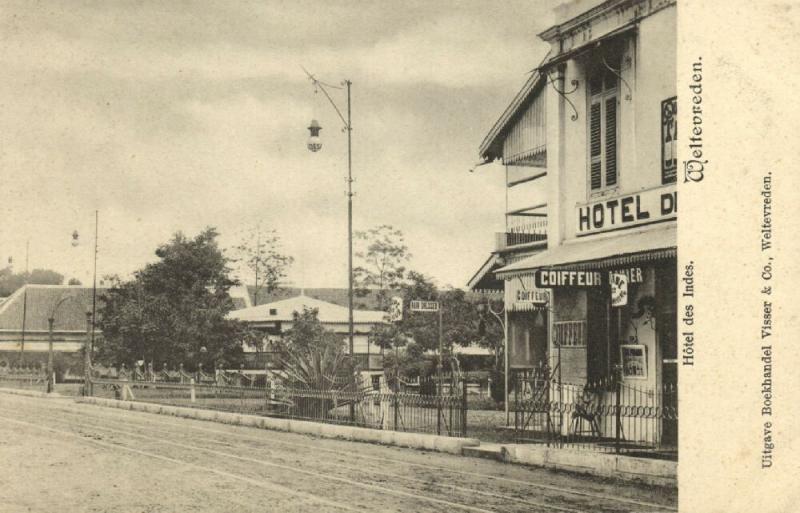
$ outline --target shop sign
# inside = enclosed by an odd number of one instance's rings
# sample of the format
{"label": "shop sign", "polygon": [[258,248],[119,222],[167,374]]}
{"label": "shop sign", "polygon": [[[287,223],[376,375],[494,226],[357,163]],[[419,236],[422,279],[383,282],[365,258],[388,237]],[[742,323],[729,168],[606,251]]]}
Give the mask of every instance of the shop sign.
{"label": "shop sign", "polygon": [[628,304],[628,279],[626,275],[622,273],[609,272],[609,278],[611,297],[611,307],[620,307]]}
{"label": "shop sign", "polygon": [[402,297],[395,296],[391,298],[391,302],[389,306],[388,319],[391,322],[400,322],[403,317],[403,302]]}
{"label": "shop sign", "polygon": [[561,288],[565,287],[580,288],[592,288],[604,286],[607,282],[613,286],[615,279],[615,275],[620,275],[625,279],[626,285],[644,283],[644,275],[642,267],[631,267],[623,269],[609,271],[606,280],[600,271],[584,270],[556,269],[551,270],[541,269],[534,271],[534,277],[533,286],[537,288]]}
{"label": "shop sign", "polygon": [[545,288],[575,287],[580,288],[592,288],[602,286],[603,281],[601,272],[597,271],[575,270],[568,270],[564,269],[554,270],[547,270],[541,269],[534,272],[534,282],[536,287]]}
{"label": "shop sign", "polygon": [[620,352],[622,367],[622,375],[623,379],[647,379],[648,374],[646,345],[632,344],[630,345],[620,345]]}
{"label": "shop sign", "polygon": [[673,186],[666,188],[662,187],[611,199],[605,199],[577,207],[577,236],[657,222],[676,217],[677,213],[677,192]]}
{"label": "shop sign", "polygon": [[435,312],[439,310],[439,303],[436,301],[428,301],[414,300],[410,302],[410,310],[417,312]]}
{"label": "shop sign", "polygon": [[505,290],[505,307],[510,311],[527,311],[534,310],[550,303],[551,297],[551,290],[536,287],[534,283],[533,276],[527,275],[518,277],[506,281]]}

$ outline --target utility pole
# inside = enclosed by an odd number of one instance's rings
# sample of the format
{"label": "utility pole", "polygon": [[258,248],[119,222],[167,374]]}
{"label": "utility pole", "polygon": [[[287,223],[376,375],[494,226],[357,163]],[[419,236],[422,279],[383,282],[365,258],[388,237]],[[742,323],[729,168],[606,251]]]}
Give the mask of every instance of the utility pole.
{"label": "utility pole", "polygon": [[98,235],[99,213],[97,209],[95,212],[95,230],[94,253],[93,281],[92,294],[91,328],[91,337],[90,352],[93,351],[95,339],[96,300],[96,285],[98,244]]}
{"label": "utility pole", "polygon": [[21,333],[20,354],[19,356],[20,364],[22,363],[24,356],[26,326],[27,306],[27,291],[28,293],[27,283],[29,276],[29,239],[26,242],[25,271],[25,275],[23,286],[24,287],[23,294],[22,330]]}

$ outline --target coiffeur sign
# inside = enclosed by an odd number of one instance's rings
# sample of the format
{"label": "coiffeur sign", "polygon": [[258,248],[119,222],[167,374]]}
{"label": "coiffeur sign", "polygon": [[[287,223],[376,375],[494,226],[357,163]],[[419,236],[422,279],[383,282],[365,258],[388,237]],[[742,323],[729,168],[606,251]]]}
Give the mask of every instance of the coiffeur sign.
{"label": "coiffeur sign", "polygon": [[661,187],[630,195],[604,200],[577,206],[577,237],[590,234],[662,221],[677,217],[677,193],[673,186],[665,188]]}
{"label": "coiffeur sign", "polygon": [[625,280],[625,288],[629,284],[641,283],[645,280],[642,269],[638,267],[632,267],[619,270],[615,270],[609,271],[606,279],[603,279],[603,273],[599,271],[583,270],[555,269],[553,270],[541,269],[534,271],[534,283],[536,287],[543,288],[559,288],[564,287],[587,288],[600,287],[615,281],[615,275],[621,275]]}

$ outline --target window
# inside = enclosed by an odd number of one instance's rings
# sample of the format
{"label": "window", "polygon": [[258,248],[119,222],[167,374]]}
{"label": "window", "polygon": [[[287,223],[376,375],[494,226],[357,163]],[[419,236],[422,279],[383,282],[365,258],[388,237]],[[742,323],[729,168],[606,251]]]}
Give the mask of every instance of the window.
{"label": "window", "polygon": [[618,110],[619,86],[618,82],[619,58],[613,58],[598,56],[599,61],[590,68],[588,76],[589,114],[588,118],[589,146],[589,176],[590,190],[593,192],[616,186],[618,182]]}

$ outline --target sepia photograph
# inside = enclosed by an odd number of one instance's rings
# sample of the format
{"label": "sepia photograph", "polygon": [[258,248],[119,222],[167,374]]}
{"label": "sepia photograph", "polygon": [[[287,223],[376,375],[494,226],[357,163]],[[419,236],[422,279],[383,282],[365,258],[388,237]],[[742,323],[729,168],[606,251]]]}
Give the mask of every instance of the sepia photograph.
{"label": "sepia photograph", "polygon": [[[720,61],[686,56],[677,0],[588,0],[400,2],[311,1],[1,1],[0,6],[0,124],[0,177],[0,512],[164,512],[449,511],[573,513],[679,512],[730,511],[681,494],[711,476],[680,462],[704,454],[692,436],[726,436],[726,429],[694,408],[710,389],[694,382],[709,366],[706,302],[711,266],[678,243],[678,192],[715,179],[707,129],[706,77]],[[765,419],[761,467],[786,464],[771,436],[785,403],[772,395],[772,358],[781,352],[769,345],[758,350],[770,390],[751,394]],[[699,207],[687,213],[681,196],[681,234],[695,229]],[[772,303],[757,312],[771,336]],[[678,393],[693,400],[688,422]]]}

